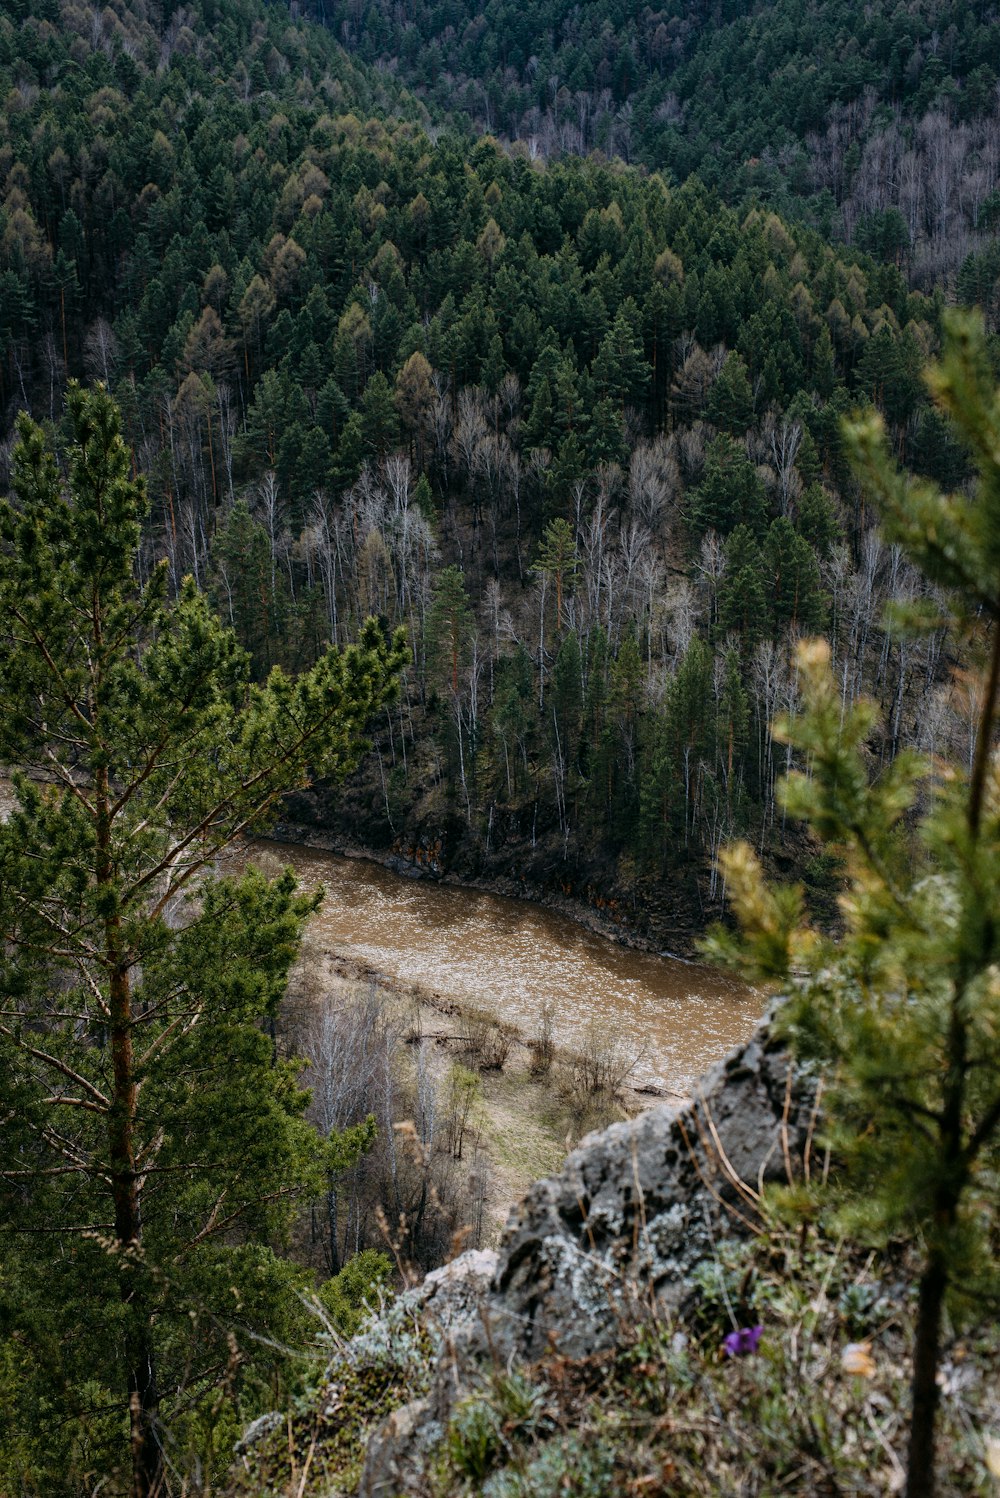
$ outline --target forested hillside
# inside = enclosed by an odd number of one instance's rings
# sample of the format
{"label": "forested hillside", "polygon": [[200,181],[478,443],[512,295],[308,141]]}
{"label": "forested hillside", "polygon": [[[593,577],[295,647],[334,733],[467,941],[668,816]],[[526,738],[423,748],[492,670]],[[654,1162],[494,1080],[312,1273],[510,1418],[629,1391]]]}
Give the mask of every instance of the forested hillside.
{"label": "forested hillside", "polygon": [[742,0],[699,7],[683,0],[634,8],[611,0],[535,0],[522,6],[507,0],[420,0],[404,9],[384,0],[310,0],[309,7],[356,56],[387,67],[441,108],[460,111],[479,128],[524,141],[543,156],[598,150],[669,173],[680,182],[693,172],[735,201],[752,190],[781,212],[806,215],[824,234],[837,234],[909,269],[925,285],[954,270],[983,245],[998,220],[1000,30],[991,0],[928,5],[889,0],[862,6],[843,0],[757,2]]}
{"label": "forested hillside", "polygon": [[927,402],[918,371],[938,340],[939,300],[910,291],[899,267],[837,251],[759,207],[725,205],[710,188],[574,158],[543,165],[491,142],[431,141],[416,122],[370,114],[388,101],[347,64],[327,33],[273,9],[206,4],[205,13],[138,6],[91,12],[53,2],[54,20],[7,5],[0,33],[4,97],[0,387],[7,423],[18,406],[58,423],[66,375],[105,380],[122,406],[135,464],[147,477],[154,508],[145,555],[169,557],[174,588],[190,572],[252,653],[257,669],[310,662],[327,639],[346,640],[369,611],[408,628],[413,662],[352,811],[367,842],[443,845],[435,857],[629,898],[657,911],[663,873],[687,869],[690,898],[716,896],[708,857],[734,829],[768,841],[776,766],[767,726],[777,707],[796,709],[790,642],[801,632],[829,631],[845,702],[874,689],[890,712],[884,756],[904,740],[960,731],[962,707],[936,696],[941,633],[919,646],[880,633],[880,603],[918,587],[896,553],[880,543],[842,461],[839,416],[859,401],[880,405],[909,464],[949,485],[962,479],[966,461]]}
{"label": "forested hillside", "polygon": [[[389,994],[300,942],[322,895],[231,856],[247,836],[298,820],[434,870],[594,903],[637,936],[687,949],[732,892],[749,934],[739,960],[832,1003],[831,1038],[815,1042],[851,1137],[826,1152],[817,1090],[798,1182],[788,1153],[789,1071],[778,1161],[806,1217],[767,1263],[781,1290],[802,1267],[785,1388],[820,1388],[802,1330],[833,1283],[810,1245],[833,1227],[812,1192],[859,1143],[878,1164],[877,1197],[858,1176],[866,1227],[899,1245],[924,1237],[920,1427],[933,1432],[945,1288],[994,1294],[996,920],[994,727],[1000,656],[974,675],[995,596],[1000,130],[996,17],[985,4],[649,9],[411,6],[240,0],[0,0],[0,761],[6,774],[0,828],[0,1231],[0,1488],[31,1494],[217,1492],[245,1424],[267,1411],[301,1498],[318,1445],[295,1446],[308,1386],[394,1272],[434,1263],[484,1229],[489,1147],[482,1075],[493,1072],[505,1146],[523,1162],[623,1106],[620,1038],[557,1052],[549,994],[531,1036],[476,1008],[427,1036],[417,989]],[[336,1446],[343,1389],[322,1406],[335,1442],[315,1465],[352,1484],[370,1424],[415,1389],[380,1348],[356,1445]],[[721,1292],[694,1349],[719,1368],[723,1303],[741,1356],[759,1341],[753,1266],[728,1283],[713,1239]],[[837,1226],[837,1334],[876,1336],[884,1318]],[[504,1417],[447,1458],[471,1493],[526,1421]],[[876,1271],[891,1303],[905,1305],[915,1249]],[[770,1231],[759,1193],[718,1148],[742,1203]],[[841,1372],[868,1379],[871,1342],[850,1342]],[[798,1416],[791,1448],[837,1471]],[[987,325],[945,309],[953,293],[983,303]],[[761,1408],[785,1449],[784,1417],[763,1384]],[[524,1155],[524,1118],[534,1109],[549,1132]],[[850,1396],[890,1457],[882,1413]]]}

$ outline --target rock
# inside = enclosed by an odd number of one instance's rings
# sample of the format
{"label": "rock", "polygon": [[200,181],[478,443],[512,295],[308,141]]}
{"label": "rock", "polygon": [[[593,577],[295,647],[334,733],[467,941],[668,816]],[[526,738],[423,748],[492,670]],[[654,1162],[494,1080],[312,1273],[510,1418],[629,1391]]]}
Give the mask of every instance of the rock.
{"label": "rock", "polygon": [[427,1458],[441,1439],[453,1404],[462,1391],[462,1371],[469,1362],[469,1349],[481,1328],[480,1313],[495,1276],[498,1255],[491,1250],[472,1250],[425,1276],[424,1281],[401,1298],[408,1313],[417,1312],[436,1349],[435,1374],[430,1394],[406,1404],[389,1416],[369,1442],[358,1491],[359,1498],[386,1498],[422,1490],[421,1484]]}
{"label": "rock", "polygon": [[281,1411],[272,1411],[264,1414],[252,1421],[234,1447],[235,1455],[244,1456],[253,1446],[262,1441],[275,1430],[285,1424],[286,1417]]}
{"label": "rock", "polygon": [[737,1049],[705,1076],[690,1103],[661,1106],[584,1139],[554,1178],[537,1182],[511,1214],[498,1253],[470,1252],[431,1274],[403,1298],[406,1312],[421,1321],[435,1349],[429,1393],[398,1410],[370,1439],[359,1493],[369,1498],[425,1494],[432,1455],[442,1439],[456,1401],[516,1358],[532,1360],[553,1347],[568,1358],[582,1358],[611,1347],[653,1303],[674,1309],[690,1294],[694,1268],[713,1254],[720,1239],[754,1231],[760,1184],[796,1174],[815,1116],[815,1081],[797,1069],[765,1023],[747,1046]]}
{"label": "rock", "polygon": [[425,1317],[431,1319],[439,1331],[453,1338],[478,1317],[482,1304],[490,1292],[498,1267],[498,1254],[492,1250],[470,1250],[428,1274],[412,1294],[419,1296]]}
{"label": "rock", "polygon": [[427,1454],[441,1436],[441,1426],[431,1418],[430,1400],[419,1398],[394,1411],[385,1421],[369,1445],[358,1490],[358,1498],[395,1498],[398,1494],[418,1491]]}
{"label": "rock", "polygon": [[577,1357],[615,1344],[618,1327],[652,1300],[676,1307],[690,1290],[691,1272],[721,1238],[752,1231],[756,1221],[755,1202],[760,1182],[782,1178],[804,1145],[815,1095],[811,1083],[793,1069],[787,1054],[763,1031],[707,1074],[692,1101],[679,1108],[664,1105],[584,1139],[556,1177],[536,1183],[511,1216],[501,1242],[495,1286],[488,1308],[510,1350],[532,1358],[554,1344],[566,1356]]}

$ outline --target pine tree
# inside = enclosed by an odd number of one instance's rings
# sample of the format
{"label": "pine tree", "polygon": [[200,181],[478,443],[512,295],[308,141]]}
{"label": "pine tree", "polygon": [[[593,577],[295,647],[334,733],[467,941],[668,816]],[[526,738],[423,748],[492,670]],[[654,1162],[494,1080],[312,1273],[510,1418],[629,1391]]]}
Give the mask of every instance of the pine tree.
{"label": "pine tree", "polygon": [[418,464],[423,466],[426,442],[436,394],[433,382],[433,372],[425,356],[418,350],[410,355],[396,376],[394,397],[396,406],[401,421],[410,438]]}
{"label": "pine tree", "polygon": [[396,407],[392,389],[381,371],[377,371],[368,382],[361,400],[360,411],[362,433],[367,456],[383,459],[399,441],[399,428]]}
{"label": "pine tree", "polygon": [[[845,1165],[840,1190],[842,1221],[877,1240],[908,1238],[921,1261],[914,1352],[906,1498],[931,1498],[935,1491],[935,1440],[942,1320],[947,1302],[955,1315],[981,1307],[983,1295],[1000,1289],[992,1250],[998,1225],[996,1183],[1000,1157],[1000,766],[995,745],[1000,664],[1000,410],[981,322],[970,313],[948,313],[944,355],[926,376],[934,397],[972,451],[978,477],[971,495],[950,496],[896,469],[880,415],[871,412],[847,427],[847,438],[863,481],[879,502],[884,533],[934,585],[955,629],[986,654],[972,773],[904,753],[869,784],[864,750],[877,714],[865,700],[844,712],[824,641],[802,645],[798,664],[806,710],[776,731],[800,752],[810,772],[789,775],[782,792],[788,813],[803,818],[843,863],[847,883],[841,902],[846,932],[837,942],[809,927],[798,888],[767,888],[752,850],[739,844],[722,857],[728,886],[745,935],[741,959],[789,986],[784,1022],[800,1054],[820,1062],[830,1083],[831,1142]],[[720,935],[712,950],[733,953],[733,946]]]}
{"label": "pine tree", "polygon": [[605,335],[593,366],[594,383],[599,395],[615,403],[621,408],[630,403],[639,404],[644,398],[649,372],[641,345],[624,307],[617,314],[611,327]]}
{"label": "pine tree", "polygon": [[706,413],[710,421],[721,430],[735,437],[741,437],[753,423],[754,417],[753,395],[744,362],[738,353],[731,352],[727,356],[717,379],[712,388]]}
{"label": "pine tree", "polygon": [[572,590],[576,579],[577,567],[574,538],[572,528],[564,518],[559,517],[548,523],[542,538],[535,569],[549,577],[555,588],[557,631],[561,632],[563,625],[564,594]]}
{"label": "pine tree", "polygon": [[[251,685],[248,658],[188,581],[175,602],[167,601],[165,562],[141,583],[135,568],[145,504],[110,396],[73,387],[69,395],[65,482],[38,426],[21,418],[11,499],[0,504],[1,762],[15,771],[16,810],[0,831],[0,924],[5,1002],[0,1027],[0,1111],[4,1132],[0,1227],[40,1305],[40,1325],[61,1326],[60,1358],[74,1339],[91,1361],[91,1385],[110,1399],[120,1460],[131,1463],[135,1498],[159,1491],[164,1467],[164,1396],[186,1387],[185,1360],[196,1388],[211,1388],[210,1366],[226,1361],[225,1309],[244,1301],[245,1324],[252,1329],[261,1286],[278,1287],[282,1268],[268,1248],[319,1165],[318,1146],[300,1117],[306,1099],[267,1035],[305,919],[318,900],[298,894],[291,875],[221,877],[218,857],[240,834],[268,825],[283,794],[319,774],[339,776],[357,760],[366,722],[391,694],[405,648],[368,623],[357,647],[326,653],[313,669],[294,681],[276,669],[262,686]],[[203,1316],[212,1333],[193,1347],[186,1332]]]}
{"label": "pine tree", "polygon": [[464,575],[459,567],[452,565],[444,568],[438,576],[427,616],[426,643],[428,663],[440,678],[444,679],[453,695],[458,694],[460,669],[464,661],[474,623],[465,586]]}
{"label": "pine tree", "polygon": [[210,592],[220,617],[227,621],[240,644],[249,654],[257,678],[264,676],[274,660],[281,630],[287,623],[290,603],[284,573],[276,570],[267,531],[251,514],[245,500],[240,500],[234,505],[214,540],[212,548],[213,577]]}
{"label": "pine tree", "polygon": [[722,637],[734,633],[740,636],[743,654],[747,655],[767,631],[769,607],[765,583],[765,561],[752,531],[746,525],[738,525],[727,539],[725,550],[726,567],[719,586],[718,605],[718,628]]}
{"label": "pine tree", "polygon": [[833,500],[820,483],[812,483],[803,492],[798,500],[796,522],[797,530],[821,558],[827,558],[833,546],[840,540],[841,532]]}
{"label": "pine tree", "polygon": [[746,525],[758,536],[762,535],[766,523],[767,499],[763,485],[743,446],[726,435],[720,435],[708,446],[702,478],[689,497],[688,510],[689,523],[696,536],[711,528],[728,535],[739,524]]}
{"label": "pine tree", "polygon": [[816,555],[808,541],[796,531],[786,516],[773,521],[768,531],[764,551],[769,576],[767,593],[775,626],[789,625],[794,631],[810,633],[820,630],[825,622],[827,610]]}

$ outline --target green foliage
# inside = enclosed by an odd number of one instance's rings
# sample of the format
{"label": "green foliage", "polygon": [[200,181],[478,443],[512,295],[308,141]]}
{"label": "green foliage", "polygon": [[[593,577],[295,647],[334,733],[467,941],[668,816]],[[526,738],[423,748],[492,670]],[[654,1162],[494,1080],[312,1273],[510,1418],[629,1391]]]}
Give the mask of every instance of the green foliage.
{"label": "green foliage", "polygon": [[987,1289],[996,1294],[996,1182],[1000,1159],[1000,992],[996,980],[1000,918],[1000,786],[995,745],[1000,661],[1000,416],[1000,403],[988,364],[981,324],[967,314],[951,313],[943,359],[927,373],[928,383],[974,455],[978,477],[971,495],[951,496],[900,472],[886,446],[880,417],[869,414],[852,423],[847,436],[865,482],[878,498],[885,532],[945,592],[955,626],[975,629],[980,611],[990,620],[989,661],[981,691],[971,774],[951,765],[936,772],[913,753],[903,752],[872,782],[864,751],[876,714],[863,700],[844,713],[823,643],[800,646],[799,667],[806,710],[776,728],[808,767],[786,777],[782,802],[843,862],[846,884],[840,903],[846,931],[838,942],[822,937],[806,923],[799,891],[766,888],[751,850],[737,846],[723,857],[733,903],[746,936],[742,951],[757,969],[791,985],[784,1021],[801,1054],[823,1066],[830,1085],[831,1140],[843,1164],[842,1220],[879,1241],[898,1236],[920,1245],[923,1262],[915,1348],[908,1494],[932,1493],[941,1309],[947,1292],[959,1313]]}
{"label": "green foliage", "polygon": [[706,412],[709,420],[723,431],[735,437],[742,436],[753,423],[754,413],[753,398],[745,364],[738,353],[729,353],[726,358],[718,378],[712,388]]}
{"label": "green foliage", "polygon": [[[616,150],[682,182],[695,171],[721,192],[739,197],[751,188],[767,200],[810,193],[805,160],[808,136],[823,135],[838,102],[854,102],[870,89],[875,119],[857,122],[841,173],[848,183],[859,165],[867,128],[876,129],[882,112],[893,106],[909,117],[945,101],[967,120],[978,120],[991,109],[990,80],[1000,74],[1000,53],[987,8],[949,3],[919,17],[899,0],[861,11],[846,0],[828,0],[807,12],[793,0],[783,0],[761,12],[735,5],[710,16],[674,5],[635,11],[609,0],[584,0],[571,28],[554,0],[518,5],[502,0],[446,6],[441,0],[422,0],[401,17],[386,0],[366,0],[358,11],[342,0],[313,7],[360,60],[388,65],[442,109],[467,113],[479,128],[519,137],[526,112],[536,110],[580,151]],[[863,220],[858,232],[868,248],[888,260],[898,261],[909,251],[909,228],[897,208]],[[621,253],[621,243],[594,226],[595,252]],[[816,193],[815,212],[830,221],[833,205]],[[935,46],[935,36],[951,40],[947,52]],[[623,127],[622,104],[629,105],[630,124]]]}
{"label": "green foliage", "polygon": [[318,1298],[336,1330],[344,1336],[353,1336],[387,1290],[393,1271],[392,1263],[386,1254],[372,1249],[366,1249],[352,1257],[340,1272],[323,1283],[318,1293]]}
{"label": "green foliage", "polygon": [[689,523],[696,536],[711,528],[726,536],[741,524],[758,536],[762,534],[766,524],[767,500],[763,485],[743,448],[730,437],[723,435],[713,440],[707,451],[704,472],[697,488],[690,496]]}
{"label": "green foliage", "polygon": [[530,1440],[546,1429],[544,1391],[520,1369],[496,1374],[482,1393],[462,1402],[452,1416],[447,1433],[448,1456],[453,1470],[473,1485],[474,1492],[497,1490],[494,1482],[483,1485],[491,1472],[511,1456],[516,1442]]}
{"label": "green foliage", "polygon": [[[659,866],[698,862],[724,826],[771,838],[774,766],[759,695],[761,650],[787,675],[786,638],[807,627],[844,628],[818,584],[816,566],[857,566],[867,524],[846,465],[838,418],[862,390],[890,415],[893,441],[941,483],[963,475],[962,447],[943,443],[916,373],[920,350],[937,344],[940,302],[909,291],[901,268],[828,246],[803,225],[736,202],[750,179],[764,198],[771,168],[744,166],[754,125],[715,190],[688,174],[694,156],[716,174],[714,92],[700,75],[682,119],[664,97],[711,41],[699,19],[607,17],[603,0],[581,10],[579,74],[536,96],[569,39],[560,21],[550,60],[528,42],[528,13],[507,18],[529,51],[507,57],[496,119],[514,104],[566,114],[565,89],[597,100],[583,111],[609,155],[648,135],[659,163],[674,159],[683,187],[593,156],[528,163],[519,152],[418,125],[423,111],[390,80],[349,63],[330,31],[259,0],[195,5],[178,41],[171,13],[128,11],[99,36],[9,13],[0,30],[7,184],[0,213],[0,404],[60,423],[59,391],[66,375],[104,378],[121,406],[124,437],[150,496],[141,536],[144,568],[167,556],[166,594],[178,597],[190,573],[250,655],[253,680],[311,667],[329,642],[347,643],[370,612],[407,629],[413,652],[400,711],[379,717],[381,763],[349,802],[360,841],[407,839],[443,808],[467,855],[531,861],[549,877],[613,880],[619,859],[634,859],[641,820],[665,786],[659,716],[694,629],[711,650],[712,733],[701,732],[702,708],[679,731],[688,749],[658,844]],[[337,36],[360,50],[399,42],[398,19],[373,0],[356,16],[337,11]],[[736,735],[723,728],[718,700],[728,635],[741,654],[748,722]],[[496,64],[477,18],[464,40],[435,12],[436,40],[458,70]],[[599,121],[603,88],[637,99],[651,85],[650,112]],[[745,526],[756,543],[720,576],[702,564]],[[424,0],[411,17],[400,68],[423,55]],[[962,282],[986,292],[996,278],[987,250]],[[734,35],[721,18],[711,40],[713,78]],[[776,447],[798,426],[799,450],[775,475]],[[759,67],[738,48],[741,88]],[[969,48],[964,12],[948,49]],[[444,606],[457,567],[466,598]],[[850,636],[864,676],[866,632]],[[675,605],[682,592],[694,609],[682,625]],[[743,18],[760,50],[760,18]]]}
{"label": "green foliage", "polygon": [[827,491],[818,483],[813,483],[806,488],[798,501],[796,523],[799,533],[810,545],[818,556],[825,559],[841,536],[841,530],[833,503]]}
{"label": "green foliage", "polygon": [[727,539],[725,552],[726,568],[719,590],[718,601],[719,630],[725,636],[735,634],[739,636],[745,652],[754,646],[766,631],[769,609],[764,557],[750,526],[739,524]]}
{"label": "green foliage", "polygon": [[503,1448],[501,1432],[497,1414],[489,1403],[481,1400],[472,1400],[460,1406],[451,1420],[449,1430],[449,1444],[451,1461],[457,1470],[476,1484],[481,1484],[496,1464]]}
{"label": "green foliage", "polygon": [[548,1443],[522,1472],[508,1470],[498,1475],[483,1488],[483,1493],[491,1498],[555,1498],[568,1494],[573,1498],[598,1498],[612,1490],[617,1462],[613,1442],[598,1436],[587,1439],[571,1434],[567,1434]]}
{"label": "green foliage", "polygon": [[[162,1459],[162,1420],[179,1408],[178,1442],[210,1405],[226,1367],[238,1398],[283,1361],[280,1349],[301,1333],[300,1273],[280,1256],[297,1204],[321,1187],[324,1149],[306,1122],[296,1064],[275,1054],[273,1021],[306,919],[322,896],[299,894],[290,872],[268,881],[252,867],[239,877],[218,872],[219,855],[243,831],[269,825],[284,793],[308,783],[314,768],[339,776],[357,762],[368,718],[392,696],[405,648],[368,623],[357,646],[327,653],[297,679],[275,669],[264,684],[252,683],[249,659],[190,582],[170,601],[164,565],[140,580],[135,563],[146,502],[107,392],[70,389],[63,479],[40,427],[22,418],[11,499],[0,502],[0,692],[8,709],[0,733],[0,758],[13,772],[16,805],[0,830],[0,919],[6,1011],[0,1027],[0,1066],[5,1168],[0,1177],[0,1224],[24,1353],[36,1370],[18,1393],[5,1462],[13,1461],[36,1403],[47,1403],[68,1433],[56,1459],[74,1473],[84,1459],[111,1475],[133,1461],[136,1492],[154,1491]],[[369,1136],[364,1127],[336,1143],[352,1159]]]}
{"label": "green foliage", "polygon": [[535,569],[546,576],[554,587],[556,610],[556,629],[561,632],[563,625],[563,594],[571,592],[577,573],[577,564],[574,538],[572,528],[564,518],[560,517],[549,523],[543,534]]}
{"label": "green foliage", "polygon": [[439,576],[429,610],[426,634],[428,653],[434,673],[443,688],[455,694],[459,688],[459,675],[465,659],[473,622],[463,575],[459,567],[451,566],[444,569]]}
{"label": "green foliage", "polygon": [[787,625],[795,631],[813,633],[822,629],[826,618],[826,607],[816,555],[808,540],[796,532],[788,518],[780,517],[772,522],[765,541],[765,551],[769,586],[767,590],[773,619],[778,628]]}
{"label": "green foliage", "polygon": [[[675,1317],[660,1311],[634,1317],[618,1331],[614,1347],[569,1360],[552,1348],[526,1368],[520,1362],[486,1375],[452,1410],[448,1426],[423,1425],[419,1441],[432,1444],[427,1488],[442,1498],[606,1498],[606,1494],[666,1490],[687,1498],[712,1498],[721,1491],[768,1490],[861,1492],[898,1483],[898,1411],[906,1400],[905,1349],[913,1330],[913,1298],[903,1291],[913,1263],[898,1250],[882,1255],[772,1218],[760,1237],[718,1244],[718,1257],[699,1274],[695,1293]],[[353,1487],[360,1473],[366,1434],[395,1406],[425,1392],[439,1349],[411,1348],[402,1377],[385,1378],[398,1354],[391,1310],[370,1340],[384,1349],[373,1368],[357,1356],[335,1368],[336,1421],[317,1421],[317,1405],[296,1408],[265,1445],[248,1454],[253,1470],[234,1479],[238,1494],[286,1491],[296,1471],[306,1498]],[[988,1314],[964,1336],[948,1377],[962,1376],[962,1398],[943,1401],[943,1439],[951,1492],[989,1492],[988,1457],[998,1330]],[[722,1355],[721,1342],[746,1312],[764,1330],[757,1354],[734,1359]],[[317,1433],[314,1460],[304,1481],[301,1458]],[[331,1388],[325,1385],[320,1408],[329,1406]],[[852,1355],[866,1371],[849,1372]]]}

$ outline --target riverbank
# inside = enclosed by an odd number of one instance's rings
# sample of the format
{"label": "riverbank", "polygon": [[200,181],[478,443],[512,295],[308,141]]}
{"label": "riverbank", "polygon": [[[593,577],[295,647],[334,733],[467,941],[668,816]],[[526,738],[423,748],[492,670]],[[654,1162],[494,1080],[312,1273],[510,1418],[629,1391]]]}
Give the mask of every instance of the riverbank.
{"label": "riverbank", "polygon": [[715,1059],[746,1039],[764,1008],[763,998],[731,972],[651,953],[645,944],[624,942],[599,922],[582,922],[545,904],[486,891],[452,877],[414,877],[383,860],[345,857],[328,849],[334,838],[299,827],[296,841],[257,843],[261,856],[292,867],[305,888],[323,887],[327,895],[311,924],[329,948],[395,979],[475,1010],[489,1010],[530,1037],[542,1006],[549,1008],[553,1038],[561,1050],[583,1052],[602,1030],[631,1052],[637,1083],[681,1089],[689,1086]]}
{"label": "riverbank", "polygon": [[[305,969],[312,975],[310,1004],[326,1003],[342,1009],[373,998],[398,1037],[396,1055],[410,1085],[422,1069],[433,1081],[443,1113],[456,1074],[472,1092],[466,1124],[465,1159],[485,1165],[477,1246],[495,1245],[512,1206],[536,1179],[553,1173],[583,1136],[610,1123],[629,1118],[658,1102],[684,1103],[683,1091],[632,1083],[626,1054],[614,1051],[611,1041],[587,1054],[554,1044],[540,1061],[538,1036],[488,1010],[461,1002],[334,949],[314,934],[307,940],[301,961],[289,984],[293,1000]],[[395,1130],[407,1134],[413,1122],[403,1115],[391,1121]],[[446,1125],[437,1144],[430,1148],[449,1148]]]}
{"label": "riverbank", "polygon": [[631,923],[628,901],[619,896],[592,892],[587,898],[512,874],[460,871],[444,866],[439,855],[440,840],[382,847],[359,841],[356,837],[314,823],[282,819],[264,841],[287,842],[341,857],[372,862],[400,876],[515,899],[549,910],[630,950],[645,952],[675,961],[693,962],[697,961],[697,932],[678,927],[672,947],[667,946]]}
{"label": "riverbank", "polygon": [[[427,1025],[413,1031],[412,1042],[422,1038],[459,1045],[466,1040],[460,1026],[480,1021],[485,1015],[510,1038],[512,1055],[527,1057],[534,1041],[519,1024],[513,1023],[494,1010],[463,1003],[417,983],[403,981],[373,965],[326,948],[332,976],[349,984],[372,983],[401,1004],[407,1004]],[[681,1104],[690,1100],[691,1089],[657,1085],[632,1079],[626,1074],[619,1089],[619,1110],[622,1117],[631,1117],[646,1107],[665,1102]],[[569,1067],[581,1063],[584,1055],[578,1048],[552,1043],[553,1069]],[[452,1028],[446,1031],[433,1028],[440,1021],[452,1022]]]}

